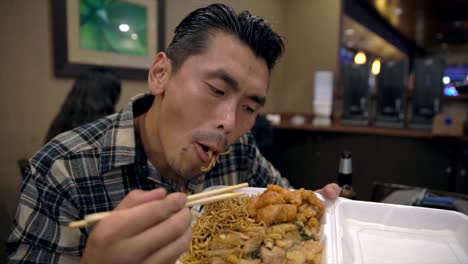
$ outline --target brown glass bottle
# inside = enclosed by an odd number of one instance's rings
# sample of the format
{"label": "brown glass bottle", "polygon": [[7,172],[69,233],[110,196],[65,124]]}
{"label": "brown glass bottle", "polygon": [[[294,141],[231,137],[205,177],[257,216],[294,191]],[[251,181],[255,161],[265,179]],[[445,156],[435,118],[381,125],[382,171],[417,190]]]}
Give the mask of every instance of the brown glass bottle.
{"label": "brown glass bottle", "polygon": [[341,152],[338,172],[338,176],[337,180],[338,184],[342,189],[340,195],[342,197],[348,198],[351,199],[356,199],[356,192],[355,192],[353,187],[352,186],[352,156],[351,151],[347,150]]}

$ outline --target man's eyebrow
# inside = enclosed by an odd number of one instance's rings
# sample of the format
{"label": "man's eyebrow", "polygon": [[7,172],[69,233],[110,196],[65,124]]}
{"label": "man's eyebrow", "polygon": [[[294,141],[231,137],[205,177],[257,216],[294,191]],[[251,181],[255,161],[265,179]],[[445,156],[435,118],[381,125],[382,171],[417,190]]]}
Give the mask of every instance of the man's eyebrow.
{"label": "man's eyebrow", "polygon": [[255,102],[261,106],[264,106],[266,101],[266,98],[264,96],[252,95],[251,96],[247,96],[249,99]]}
{"label": "man's eyebrow", "polygon": [[[222,80],[228,84],[234,91],[239,91],[239,85],[236,79],[233,77],[223,69],[218,69],[210,74],[211,77],[218,78]],[[251,95],[246,97],[248,97],[248,98],[261,106],[264,106],[266,102],[266,98],[264,96],[256,95]]]}
{"label": "man's eyebrow", "polygon": [[232,88],[236,91],[240,90],[239,89],[239,86],[238,81],[223,69],[218,69],[210,74],[211,77],[218,78],[224,81],[225,82]]}

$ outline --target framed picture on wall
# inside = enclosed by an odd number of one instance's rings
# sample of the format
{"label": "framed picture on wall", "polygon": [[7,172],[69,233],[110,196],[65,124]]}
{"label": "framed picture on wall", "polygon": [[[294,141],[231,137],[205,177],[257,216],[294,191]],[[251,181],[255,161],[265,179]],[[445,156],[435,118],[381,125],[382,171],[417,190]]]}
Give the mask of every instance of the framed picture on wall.
{"label": "framed picture on wall", "polygon": [[164,0],[52,0],[54,53],[54,71],[56,77],[75,77],[83,72],[96,67],[103,67],[113,70],[121,79],[145,80],[150,66],[157,52],[164,49]]}

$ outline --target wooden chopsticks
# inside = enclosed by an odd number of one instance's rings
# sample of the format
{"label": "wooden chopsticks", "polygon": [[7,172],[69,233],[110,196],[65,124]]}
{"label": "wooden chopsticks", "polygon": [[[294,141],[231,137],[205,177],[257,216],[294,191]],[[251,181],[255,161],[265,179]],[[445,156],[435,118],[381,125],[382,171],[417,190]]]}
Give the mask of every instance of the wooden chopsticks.
{"label": "wooden chopsticks", "polygon": [[[186,204],[188,207],[196,205],[202,205],[214,202],[232,198],[246,194],[243,192],[238,192],[228,193],[230,192],[244,187],[248,187],[248,183],[242,183],[235,185],[226,187],[213,190],[192,195],[188,196],[188,201]],[[75,221],[72,222],[67,225],[71,228],[81,228],[86,226],[98,222],[107,216],[112,212],[101,212],[87,215],[83,220]]]}

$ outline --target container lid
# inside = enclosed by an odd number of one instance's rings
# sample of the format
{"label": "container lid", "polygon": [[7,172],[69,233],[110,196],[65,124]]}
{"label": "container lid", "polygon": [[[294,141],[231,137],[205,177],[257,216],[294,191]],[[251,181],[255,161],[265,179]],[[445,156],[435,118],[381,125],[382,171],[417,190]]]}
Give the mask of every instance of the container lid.
{"label": "container lid", "polygon": [[458,212],[436,209],[350,200],[341,198],[332,201],[325,200],[326,212],[322,220],[323,226],[322,235],[325,245],[325,253],[323,259],[323,264],[342,264],[357,263],[368,264],[413,263],[424,264],[449,263],[457,264],[468,263],[468,216]]}

